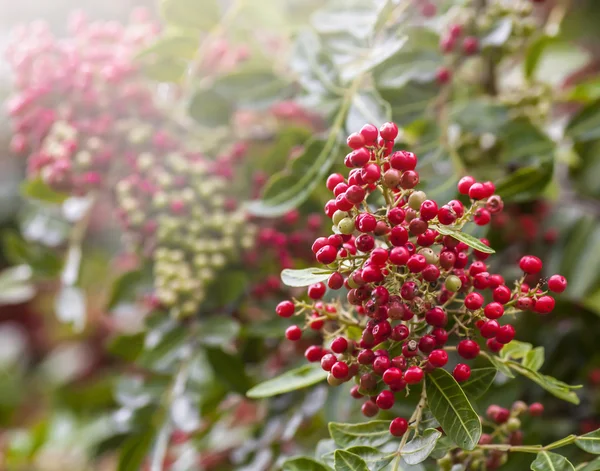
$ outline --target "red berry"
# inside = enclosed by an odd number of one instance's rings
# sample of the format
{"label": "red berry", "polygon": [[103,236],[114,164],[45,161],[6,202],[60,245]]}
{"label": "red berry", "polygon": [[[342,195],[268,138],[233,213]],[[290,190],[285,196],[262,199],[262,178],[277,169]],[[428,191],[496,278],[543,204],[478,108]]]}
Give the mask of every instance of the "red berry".
{"label": "red berry", "polygon": [[358,149],[364,146],[365,144],[365,139],[362,134],[358,133],[353,133],[348,136],[347,141],[348,146],[353,149]]}
{"label": "red berry", "polygon": [[305,358],[310,362],[316,362],[321,360],[321,359],[324,355],[323,349],[318,346],[314,345],[308,347],[305,352]]}
{"label": "red berry", "polygon": [[413,273],[418,273],[422,271],[427,264],[427,262],[424,256],[419,254],[411,255],[408,260],[407,265],[408,269]]}
{"label": "red berry", "polygon": [[[363,167],[370,161],[371,157],[369,150],[363,147],[359,149],[355,150],[349,154],[349,158],[350,162],[353,166],[358,168]],[[361,184],[362,182],[362,176],[361,178]]]}
{"label": "red berry", "polygon": [[367,417],[372,417],[378,414],[379,409],[378,407],[373,401],[369,400],[364,403],[361,407],[361,412]]}
{"label": "red berry", "polygon": [[403,171],[412,171],[416,168],[417,162],[417,157],[413,153],[405,151],[396,151],[389,157],[389,161],[392,168]]}
{"label": "red berry", "polygon": [[496,302],[492,302],[485,306],[484,311],[484,315],[489,319],[497,319],[501,317],[504,313],[504,308],[502,304]]}
{"label": "red berry", "polygon": [[457,38],[462,35],[463,29],[462,25],[458,24],[452,24],[449,29],[449,33],[452,38]]}
{"label": "red berry", "polygon": [[342,175],[338,173],[335,173],[330,175],[327,179],[326,185],[329,190],[333,191],[338,184],[343,183],[345,179]]}
{"label": "red berry", "polygon": [[334,339],[331,345],[331,349],[334,353],[338,353],[339,354],[343,353],[347,350],[348,346],[348,341],[343,337],[339,337],[335,339]]}
{"label": "red berry", "polygon": [[500,327],[498,322],[495,320],[490,320],[483,323],[480,328],[480,332],[483,337],[487,339],[494,338],[496,335]]}
{"label": "red berry", "polygon": [[392,225],[396,225],[400,224],[404,221],[405,217],[405,213],[403,209],[397,207],[392,209],[388,212],[388,220]]}
{"label": "red berry", "polygon": [[344,279],[342,275],[338,272],[334,272],[329,278],[327,284],[330,289],[336,290],[340,289],[343,285],[344,283]]}
{"label": "red berry", "polygon": [[533,308],[536,313],[543,314],[548,314],[554,309],[555,305],[555,299],[550,296],[542,296],[536,300],[534,308]]}
{"label": "red berry", "polygon": [[405,434],[408,429],[408,423],[406,419],[400,417],[396,417],[390,424],[390,428],[389,428],[391,435],[396,436],[394,437],[399,437]]}
{"label": "red berry", "polygon": [[439,209],[438,214],[438,219],[441,224],[445,225],[449,225],[455,222],[457,218],[455,211],[448,205],[444,205]]}
{"label": "red berry", "polygon": [[337,379],[343,379],[347,377],[349,372],[349,368],[347,364],[344,362],[337,361],[332,367],[331,370],[331,374]]}
{"label": "red berry", "polygon": [[436,79],[437,81],[440,85],[444,85],[450,82],[452,75],[452,73],[449,68],[445,67],[440,67],[436,72]]}
{"label": "red berry", "polygon": [[411,366],[405,371],[404,378],[407,384],[417,384],[422,381],[424,375],[423,371],[420,367],[416,366]]}
{"label": "red berry", "polygon": [[460,194],[464,195],[468,195],[469,191],[472,186],[476,181],[472,176],[465,176],[460,179],[457,186],[458,186],[458,190]]}
{"label": "red berry", "polygon": [[432,200],[424,200],[420,207],[420,215],[421,219],[428,221],[436,217],[438,212],[438,206],[436,202]]}
{"label": "red berry", "polygon": [[382,125],[379,130],[380,135],[384,140],[389,141],[394,141],[398,134],[398,128],[396,124],[392,122],[387,122]]}
{"label": "red berry", "polygon": [[398,247],[404,246],[408,240],[409,237],[408,232],[404,227],[400,226],[394,226],[391,230],[388,236],[390,242],[393,246]]}
{"label": "red berry", "polygon": [[358,216],[355,221],[355,226],[358,231],[365,233],[371,232],[376,229],[377,222],[376,218],[371,214],[362,213]]}
{"label": "red berry", "polygon": [[384,372],[383,376],[383,380],[385,384],[390,385],[397,383],[402,380],[403,376],[402,372],[399,368],[395,367],[391,367]]}
{"label": "red berry", "polygon": [[281,302],[277,305],[275,310],[277,314],[281,317],[288,318],[290,317],[294,314],[295,310],[294,302],[287,300]]}
{"label": "red berry", "polygon": [[467,308],[471,310],[476,310],[481,308],[483,304],[484,300],[483,296],[479,293],[473,292],[468,294],[465,298],[464,303]]}
{"label": "red berry", "polygon": [[468,194],[471,199],[478,200],[485,198],[487,193],[487,190],[483,184],[481,183],[475,182],[469,189],[469,190]]}
{"label": "red berry", "polygon": [[419,340],[418,344],[419,346],[419,350],[423,352],[424,353],[429,353],[434,350],[434,349],[437,345],[437,341],[433,335],[425,335]]}
{"label": "red berry", "polygon": [[431,309],[426,313],[425,317],[426,323],[435,327],[444,327],[448,321],[448,317],[446,313],[442,307],[436,307]]}
{"label": "red berry", "polygon": [[316,260],[323,264],[327,265],[333,262],[337,257],[337,249],[331,245],[327,245],[318,250],[316,254]]}
{"label": "red berry", "polygon": [[346,189],[345,194],[346,199],[355,205],[360,204],[364,200],[366,195],[366,191],[360,186],[356,185],[352,185]]}
{"label": "red berry", "polygon": [[458,354],[466,359],[471,359],[476,358],[480,351],[480,347],[475,341],[468,339],[459,342],[457,348]]}
{"label": "red berry", "polygon": [[489,338],[486,342],[487,347],[493,352],[499,352],[503,347],[505,345],[499,342],[494,338],[490,339]]}
{"label": "red berry", "polygon": [[325,354],[321,359],[321,366],[324,371],[331,371],[332,368],[334,364],[338,361],[335,355],[331,354]]}
{"label": "red berry", "polygon": [[411,189],[417,186],[419,182],[419,175],[416,171],[408,170],[403,173],[400,180],[400,186],[404,189]]}
{"label": "red berry", "polygon": [[496,341],[502,344],[506,344],[510,342],[514,339],[515,335],[515,330],[513,326],[508,324],[499,328],[499,329],[496,335]]}
{"label": "red berry", "polygon": [[536,417],[542,415],[544,411],[544,407],[541,403],[537,402],[530,405],[528,410],[530,415]]}
{"label": "red berry", "polygon": [[391,367],[391,362],[389,358],[385,356],[378,356],[374,359],[373,364],[373,371],[378,374],[383,375],[386,370]]}
{"label": "red berry", "polygon": [[441,349],[432,351],[429,355],[428,358],[429,363],[435,367],[442,367],[446,365],[448,361],[448,355],[446,351]]}
{"label": "red berry", "polygon": [[557,274],[550,277],[548,281],[548,287],[550,291],[557,293],[561,293],[565,290],[567,286],[567,282],[566,278],[562,276]]}
{"label": "red berry", "polygon": [[472,36],[469,36],[464,39],[463,44],[463,50],[466,55],[472,55],[476,53],[478,51],[479,47],[479,43],[477,38]]}
{"label": "red berry", "polygon": [[386,410],[392,408],[395,402],[395,398],[393,392],[389,390],[384,390],[377,396],[376,401],[376,405],[381,409]]}
{"label": "red berry", "polygon": [[482,226],[487,225],[491,220],[491,215],[487,209],[486,209],[481,208],[477,209],[474,215],[474,221],[476,225]]}
{"label": "red berry", "polygon": [[508,303],[510,300],[512,295],[511,291],[507,286],[503,285],[494,289],[493,293],[493,297],[494,301],[499,303],[504,304]]}
{"label": "red berry", "polygon": [[309,297],[314,300],[318,300],[322,298],[324,295],[326,291],[326,287],[324,283],[320,282],[316,283],[309,286],[307,292]]}
{"label": "red berry", "polygon": [[293,326],[288,327],[285,332],[285,335],[288,340],[293,341],[297,341],[301,338],[302,334],[302,330],[297,326],[293,325]]}
{"label": "red berry", "polygon": [[363,137],[365,141],[365,145],[372,145],[376,144],[378,136],[378,131],[376,127],[371,124],[366,124],[361,128],[360,133]]}
{"label": "red berry", "polygon": [[375,359],[375,355],[373,351],[368,349],[364,349],[366,350],[363,350],[358,354],[357,359],[358,363],[362,365],[371,365]]}
{"label": "red berry", "polygon": [[521,270],[527,274],[534,274],[539,273],[542,269],[542,261],[537,257],[530,255],[528,255],[521,258],[519,264]]}
{"label": "red berry", "polygon": [[469,366],[465,364],[460,363],[458,364],[457,364],[453,371],[453,375],[456,380],[456,381],[461,382],[467,381],[470,377],[471,373],[471,370]]}

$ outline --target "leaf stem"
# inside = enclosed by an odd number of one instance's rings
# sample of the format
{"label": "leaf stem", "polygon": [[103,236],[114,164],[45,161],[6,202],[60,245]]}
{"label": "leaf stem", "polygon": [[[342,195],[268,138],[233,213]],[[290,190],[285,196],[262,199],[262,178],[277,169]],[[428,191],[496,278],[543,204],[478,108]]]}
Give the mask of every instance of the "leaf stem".
{"label": "leaf stem", "polygon": [[477,447],[481,449],[496,450],[508,452],[538,453],[544,451],[548,451],[574,443],[578,437],[575,435],[569,435],[569,436],[544,446],[540,445],[516,446],[505,444],[500,444],[478,445]]}

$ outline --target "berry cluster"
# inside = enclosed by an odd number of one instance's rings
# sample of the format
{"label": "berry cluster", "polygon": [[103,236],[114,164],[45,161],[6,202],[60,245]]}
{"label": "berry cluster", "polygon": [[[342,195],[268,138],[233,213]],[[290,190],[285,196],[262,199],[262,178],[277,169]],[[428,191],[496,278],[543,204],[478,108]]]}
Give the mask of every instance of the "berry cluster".
{"label": "berry cluster", "polygon": [[[481,339],[491,352],[498,352],[516,336],[514,326],[501,320],[526,309],[545,315],[554,309],[554,300],[543,287],[558,293],[566,289],[566,280],[558,274],[531,287],[525,283],[525,276],[539,274],[543,264],[536,256],[525,256],[520,261],[523,276],[511,289],[500,274],[491,273],[486,261],[490,254],[487,240],[474,238],[462,232],[463,225],[472,220],[477,225],[488,225],[492,214],[502,211],[502,201],[491,182],[479,182],[467,175],[458,184],[459,198],[440,206],[415,188],[419,181],[416,156],[409,151],[392,151],[398,130],[394,123],[386,123],[379,129],[369,124],[347,138],[351,151],[345,158],[345,165],[351,169],[347,178],[337,173],[328,177],[327,186],[335,197],[325,204],[325,214],[332,220],[334,234],[317,238],[312,246],[316,259],[331,272],[326,284],[320,281],[308,287],[308,301],[285,300],[275,310],[282,317],[298,316],[304,319],[304,326],[294,325],[287,329],[286,338],[298,341],[306,330],[321,332],[328,346],[312,345],[304,353],[309,362],[318,362],[329,373],[328,382],[335,386],[355,378],[352,397],[365,399],[361,410],[368,417],[376,415],[379,409],[389,409],[395,404],[397,393],[421,382],[428,371],[448,365],[450,351],[456,351],[463,360],[471,360],[479,355]],[[470,379],[470,366],[460,362],[453,369],[454,378],[460,382]],[[327,290],[345,290],[345,300],[322,301]],[[405,420],[400,418],[392,423],[391,434],[400,435],[406,431]]]}
{"label": "berry cluster", "polygon": [[507,460],[508,452],[497,449],[486,449],[486,445],[507,445],[518,446],[523,444],[522,416],[538,417],[544,413],[544,406],[540,403],[533,403],[528,405],[521,401],[516,401],[509,409],[496,405],[492,405],[487,408],[485,417],[481,417],[482,424],[490,431],[481,435],[479,442],[480,448],[470,452],[458,449],[453,450],[437,461],[440,471],[449,471],[456,465],[460,465],[466,469],[473,470],[484,469],[488,471],[493,471],[501,467]]}
{"label": "berry cluster", "polygon": [[[15,37],[7,51],[7,58],[14,71],[16,94],[8,100],[8,112],[13,121],[12,151],[29,156],[29,174],[33,177],[39,176],[49,185],[57,190],[82,194],[99,187],[109,185],[110,170],[127,148],[126,136],[135,131],[136,122],[147,122],[155,125],[162,121],[161,113],[154,105],[153,92],[133,61],[135,54],[157,34],[157,28],[142,11],[135,11],[130,23],[124,26],[114,22],[87,22],[81,14],[73,15],[70,21],[71,36],[64,40],[53,36],[45,24],[36,23],[16,31]],[[162,143],[161,134],[158,130],[153,136],[158,147]]]}

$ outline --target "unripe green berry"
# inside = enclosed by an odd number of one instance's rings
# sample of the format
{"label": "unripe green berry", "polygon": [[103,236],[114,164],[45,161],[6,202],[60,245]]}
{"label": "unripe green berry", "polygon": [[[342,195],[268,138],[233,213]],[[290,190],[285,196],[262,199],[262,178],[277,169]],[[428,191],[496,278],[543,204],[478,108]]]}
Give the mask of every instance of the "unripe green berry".
{"label": "unripe green berry", "polygon": [[343,219],[348,217],[348,213],[344,211],[338,210],[336,210],[333,215],[332,220],[332,221],[334,225],[338,225]]}
{"label": "unripe green berry", "polygon": [[506,424],[506,427],[509,432],[513,432],[519,430],[521,427],[521,422],[519,419],[512,417],[514,418],[510,418]]}
{"label": "unripe green berry", "polygon": [[454,293],[459,291],[462,286],[462,283],[459,277],[454,275],[450,275],[445,281],[445,286],[447,290]]}
{"label": "unripe green berry", "polygon": [[339,379],[334,377],[330,372],[327,377],[327,381],[329,385],[334,386],[338,386],[344,383],[343,379]]}
{"label": "unripe green berry", "polygon": [[348,235],[353,233],[355,228],[355,224],[353,219],[348,217],[341,220],[338,225],[338,228],[341,233],[344,234]]}
{"label": "unripe green berry", "polygon": [[408,203],[409,207],[415,210],[416,211],[420,209],[421,205],[427,198],[426,194],[422,191],[415,191],[409,196]]}

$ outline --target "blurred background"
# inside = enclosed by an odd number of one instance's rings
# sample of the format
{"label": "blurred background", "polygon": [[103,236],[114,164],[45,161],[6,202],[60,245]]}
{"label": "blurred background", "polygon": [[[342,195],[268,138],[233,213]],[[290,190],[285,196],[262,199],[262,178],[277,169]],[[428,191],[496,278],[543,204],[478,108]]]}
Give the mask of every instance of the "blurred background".
{"label": "blurred background", "polygon": [[[301,204],[280,211],[271,181],[254,220],[259,248],[234,255],[211,273],[202,307],[191,306],[199,324],[163,322],[153,297],[159,289],[147,264],[158,263],[124,214],[127,205],[110,191],[117,181],[108,179],[101,188],[69,188],[62,197],[40,182],[33,160],[35,145],[21,146],[11,108],[15,96],[33,87],[8,50],[32,51],[37,60],[50,50],[34,49],[35,35],[70,38],[70,13],[83,10],[90,24],[148,25],[148,34],[122,55],[132,62],[156,107],[133,116],[174,141],[186,143],[186,152],[206,155],[229,183],[236,208],[259,198],[266,182],[275,177],[307,175],[315,185],[323,181],[328,169],[343,169],[343,145],[324,155],[323,143],[359,129],[365,122],[395,121],[404,129],[397,146],[411,148],[420,157],[425,190],[440,201],[454,196],[456,182],[464,173],[498,180],[506,215],[493,220],[489,232],[477,229],[499,251],[493,268],[508,277],[516,275],[515,262],[522,253],[534,253],[546,261],[546,274],[562,273],[570,282],[551,317],[524,316],[517,321],[519,340],[545,347],[546,360],[542,371],[571,384],[583,384],[580,406],[561,402],[523,380],[498,382],[478,407],[521,400],[545,402],[547,413],[526,432],[533,444],[600,427],[600,181],[600,4],[594,0],[558,1],[490,1],[478,20],[476,2],[414,0],[396,1],[274,0],[257,2],[93,0],[0,0],[0,99],[3,103],[0,139],[0,470],[34,470],[239,469],[247,471],[277,469],[282,457],[315,450],[319,439],[327,438],[327,420],[362,420],[347,393],[320,386],[259,403],[243,399],[248,386],[302,362],[302,348],[280,342],[287,324],[273,315],[273,307],[288,293],[277,277],[282,268],[312,266],[310,243],[329,228],[317,215],[329,197],[321,185],[291,196]],[[481,43],[481,57],[466,59],[440,45],[450,24],[459,21],[476,31]],[[120,95],[88,113],[95,118],[125,97]],[[40,19],[47,25],[15,36],[15,29]],[[160,144],[154,134],[153,146],[161,157],[180,147]],[[505,469],[529,469],[517,456]],[[439,77],[442,67],[452,71],[450,82]],[[130,148],[117,147],[119,157],[128,160]],[[190,360],[185,352],[195,347],[201,352]],[[52,106],[61,113],[60,90]],[[236,226],[236,233],[251,234],[246,226]],[[60,70],[60,61],[48,70]]]}

